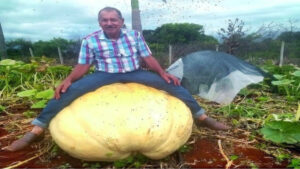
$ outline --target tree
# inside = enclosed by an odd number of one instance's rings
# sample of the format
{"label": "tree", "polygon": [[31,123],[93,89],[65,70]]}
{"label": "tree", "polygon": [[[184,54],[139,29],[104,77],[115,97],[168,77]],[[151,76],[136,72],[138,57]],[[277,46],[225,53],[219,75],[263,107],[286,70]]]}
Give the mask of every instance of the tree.
{"label": "tree", "polygon": [[151,49],[155,54],[157,58],[162,64],[164,66],[168,66],[168,62],[165,57],[167,54],[164,52],[169,51],[170,48],[168,48],[171,43],[172,46],[172,55],[173,59],[171,60],[175,60],[181,57],[186,55],[186,54],[205,49],[215,50],[215,45],[219,43],[214,37],[205,35],[204,33],[204,29],[202,25],[187,23],[169,23],[163,25],[159,27],[154,30],[143,30],[143,34]]}
{"label": "tree", "polygon": [[7,43],[7,51],[8,55],[12,58],[17,59],[17,58],[23,60],[30,57],[29,48],[32,48],[32,44],[31,41],[28,41],[24,39],[20,38],[18,39],[12,40],[8,42]]}
{"label": "tree", "polygon": [[277,39],[287,42],[299,41],[300,43],[300,32],[296,32],[286,31],[288,32],[283,32],[279,35]]}
{"label": "tree", "polygon": [[142,33],[143,31],[143,35],[146,41],[149,42],[154,42],[155,41],[154,36],[155,31],[153,30],[143,30]]}
{"label": "tree", "polygon": [[286,31],[288,32],[282,32],[277,38],[277,40],[286,42],[285,53],[285,55],[289,57],[290,58],[300,58],[300,31],[296,32]]}
{"label": "tree", "polygon": [[4,36],[1,24],[0,22],[0,59],[2,59],[7,58],[7,54],[6,49]]}
{"label": "tree", "polygon": [[243,21],[236,18],[235,21],[233,21],[229,19],[227,29],[221,28],[219,32],[218,33],[221,38],[223,41],[224,46],[227,48],[227,53],[232,54],[234,54],[234,52],[240,45],[240,40],[244,37],[245,33],[244,29],[243,31],[244,26],[244,22]]}
{"label": "tree", "polygon": [[77,41],[69,41],[65,39],[61,38],[53,38],[52,40],[48,41],[39,41],[34,43],[33,46],[34,51],[36,56],[42,56],[44,55],[48,57],[57,58],[58,56],[57,47],[60,47],[65,58],[66,57],[73,57],[77,55],[79,51],[80,46]]}
{"label": "tree", "polygon": [[153,36],[152,42],[160,43],[165,44],[175,44],[177,43],[182,44],[186,44],[195,41],[200,41],[205,39],[204,30],[202,25],[195,24],[189,23],[167,23],[169,24],[165,24],[160,27],[156,28],[152,36]]}

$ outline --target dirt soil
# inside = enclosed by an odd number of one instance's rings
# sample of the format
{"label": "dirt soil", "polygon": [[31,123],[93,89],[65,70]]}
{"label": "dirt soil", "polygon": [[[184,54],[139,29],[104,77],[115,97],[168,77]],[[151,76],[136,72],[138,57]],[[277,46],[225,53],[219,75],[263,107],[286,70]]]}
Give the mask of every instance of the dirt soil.
{"label": "dirt soil", "polygon": [[[258,137],[250,139],[250,132],[242,129],[233,129],[227,132],[217,132],[203,128],[196,128],[195,126],[191,137],[187,143],[187,149],[182,152],[177,151],[168,158],[161,160],[151,160],[141,166],[143,168],[253,168],[257,167],[262,168],[284,168],[288,165],[287,161],[278,162],[275,157],[257,148],[257,145],[264,140]],[[56,149],[49,133],[47,132],[44,139],[19,152],[10,152],[0,151],[0,168],[8,167],[11,168],[84,168],[84,163],[88,163],[70,156],[60,149]],[[26,118],[22,113],[29,108],[25,106],[19,106],[8,112],[15,112],[9,115],[2,113],[0,115],[0,146],[1,148],[8,145],[14,140],[18,138],[31,129],[30,122],[33,118]],[[112,163],[100,163],[102,168],[110,168],[114,167]]]}

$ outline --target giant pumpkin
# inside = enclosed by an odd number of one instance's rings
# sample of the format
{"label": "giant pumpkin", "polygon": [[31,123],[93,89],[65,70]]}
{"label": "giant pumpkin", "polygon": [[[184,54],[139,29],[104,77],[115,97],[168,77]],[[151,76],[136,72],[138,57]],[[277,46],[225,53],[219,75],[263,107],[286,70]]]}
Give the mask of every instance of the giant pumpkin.
{"label": "giant pumpkin", "polygon": [[129,83],[125,84],[117,83],[102,87],[92,92],[90,92],[78,98],[60,112],[50,123],[50,132],[55,142],[65,151],[74,157],[90,161],[112,161],[125,158],[129,156],[133,153],[140,153],[152,159],[160,159],[169,155],[175,151],[187,141],[191,133],[193,120],[189,108],[180,100],[162,91],[136,83]]}

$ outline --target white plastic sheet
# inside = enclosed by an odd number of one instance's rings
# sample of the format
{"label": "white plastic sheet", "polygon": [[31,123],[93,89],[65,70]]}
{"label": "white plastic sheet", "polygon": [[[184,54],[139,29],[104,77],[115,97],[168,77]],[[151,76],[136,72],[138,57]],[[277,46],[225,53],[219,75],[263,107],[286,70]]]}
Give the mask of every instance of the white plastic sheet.
{"label": "white plastic sheet", "polygon": [[181,81],[182,86],[189,90],[190,94],[196,94],[203,98],[225,105],[231,103],[240,90],[250,84],[257,83],[261,82],[264,77],[264,72],[258,68],[236,57],[223,52],[207,51],[200,51],[198,52],[192,53],[185,56],[173,63],[167,70],[171,74],[179,78]]}

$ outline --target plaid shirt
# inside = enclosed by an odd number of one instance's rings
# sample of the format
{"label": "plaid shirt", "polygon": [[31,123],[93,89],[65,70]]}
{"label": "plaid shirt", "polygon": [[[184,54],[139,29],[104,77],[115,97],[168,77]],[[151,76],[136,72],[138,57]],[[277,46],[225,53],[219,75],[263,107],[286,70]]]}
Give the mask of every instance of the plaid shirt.
{"label": "plaid shirt", "polygon": [[82,41],[81,47],[78,60],[78,64],[91,64],[95,61],[96,70],[101,71],[112,73],[123,73],[133,71],[139,69],[140,65],[139,61],[139,57],[147,57],[151,55],[151,52],[145,41],[143,37],[139,32],[131,30],[121,29],[120,39],[116,40],[112,40],[107,38],[102,30],[93,33],[84,38]]}

